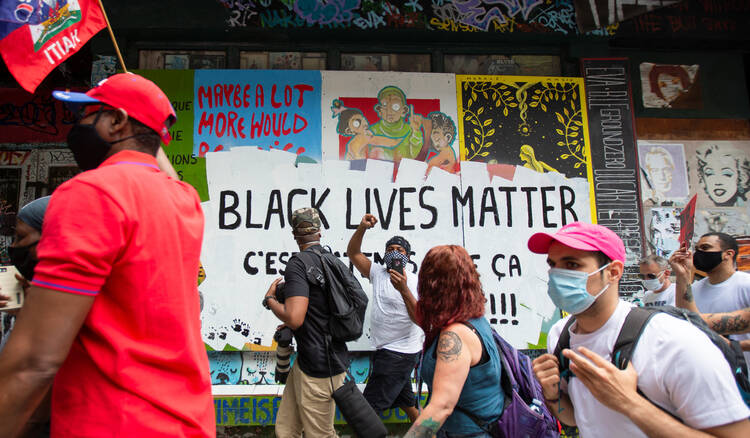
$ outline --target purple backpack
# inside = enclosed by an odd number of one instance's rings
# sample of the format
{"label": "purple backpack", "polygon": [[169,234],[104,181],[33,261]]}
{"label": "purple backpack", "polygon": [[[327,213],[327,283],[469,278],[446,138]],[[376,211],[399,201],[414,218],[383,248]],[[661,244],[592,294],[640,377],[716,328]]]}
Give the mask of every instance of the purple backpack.
{"label": "purple backpack", "polygon": [[534,376],[531,359],[514,348],[492,328],[494,339],[501,357],[502,363],[501,388],[505,395],[503,412],[498,420],[487,423],[457,405],[456,409],[468,416],[481,428],[494,437],[515,438],[548,438],[559,437],[560,431],[558,422],[545,405],[541,386]]}

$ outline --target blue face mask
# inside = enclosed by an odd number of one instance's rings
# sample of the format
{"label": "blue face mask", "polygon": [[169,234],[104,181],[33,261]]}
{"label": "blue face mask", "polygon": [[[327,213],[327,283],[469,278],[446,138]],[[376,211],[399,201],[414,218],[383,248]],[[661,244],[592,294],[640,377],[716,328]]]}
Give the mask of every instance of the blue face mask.
{"label": "blue face mask", "polygon": [[589,273],[573,270],[554,268],[549,269],[548,295],[557,307],[573,315],[579,314],[585,311],[595,302],[597,298],[609,288],[609,283],[600,291],[595,295],[589,294],[587,290],[587,281],[588,277],[597,273],[611,264],[609,263],[591,273]]}

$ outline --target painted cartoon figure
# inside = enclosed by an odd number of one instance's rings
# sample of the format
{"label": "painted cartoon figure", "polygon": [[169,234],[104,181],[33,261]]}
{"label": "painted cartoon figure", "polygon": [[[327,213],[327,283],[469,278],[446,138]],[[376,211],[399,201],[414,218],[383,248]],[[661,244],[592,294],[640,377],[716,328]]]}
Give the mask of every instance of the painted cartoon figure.
{"label": "painted cartoon figure", "polygon": [[414,113],[412,106],[407,105],[405,93],[396,86],[385,86],[378,94],[378,103],[374,108],[381,120],[370,126],[370,131],[377,136],[383,136],[393,139],[398,139],[399,143],[394,148],[383,148],[384,158],[389,160],[398,161],[402,158],[415,158],[422,148],[424,141],[422,130],[423,120],[422,116]]}
{"label": "painted cartoon figure", "polygon": [[704,149],[696,151],[697,156],[699,180],[706,193],[716,206],[740,206],[745,205],[747,193],[750,189],[750,161],[733,149],[719,149],[718,145],[714,144]]}
{"label": "painted cartoon figure", "polygon": [[438,167],[449,172],[454,172],[456,163],[456,155],[451,145],[454,141],[456,137],[456,127],[452,119],[444,113],[440,112],[431,112],[428,116],[432,126],[430,136],[432,148],[438,153],[428,161],[428,170],[433,167]]}
{"label": "painted cartoon figure", "polygon": [[361,110],[354,108],[345,108],[340,100],[336,99],[333,103],[332,109],[334,113],[334,117],[339,116],[339,121],[337,127],[337,131],[340,135],[353,137],[347,142],[345,160],[353,160],[371,158],[382,158],[384,154],[381,149],[377,148],[372,148],[371,146],[391,148],[398,144],[401,140],[382,136],[375,136],[369,129],[369,124]]}
{"label": "painted cartoon figure", "polygon": [[530,169],[534,170],[540,173],[544,173],[546,171],[559,172],[544,162],[536,159],[534,149],[529,145],[521,145],[519,156],[524,163],[523,166]]}
{"label": "painted cartoon figure", "polygon": [[241,352],[208,352],[210,367],[211,380],[213,385],[230,385],[239,384],[243,365],[243,356]]}

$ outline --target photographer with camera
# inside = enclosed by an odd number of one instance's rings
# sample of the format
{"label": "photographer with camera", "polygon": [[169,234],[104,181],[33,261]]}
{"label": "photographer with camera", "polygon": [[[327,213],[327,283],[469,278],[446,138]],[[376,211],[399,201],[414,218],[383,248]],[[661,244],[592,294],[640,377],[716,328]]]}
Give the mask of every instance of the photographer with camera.
{"label": "photographer with camera", "polygon": [[[276,363],[274,377],[276,383],[285,384],[289,375],[291,356],[294,352],[294,347],[291,345],[293,337],[293,333],[292,329],[282,324],[276,331],[273,338],[277,342],[276,355]],[[284,304],[285,298],[284,290],[285,282],[279,282],[276,287],[275,298],[280,304]]]}
{"label": "photographer with camera", "polygon": [[[289,328],[293,331],[298,353],[294,364],[289,372],[276,419],[275,432],[278,438],[299,437],[303,433],[309,437],[335,437],[334,423],[335,407],[331,387],[337,388],[343,385],[346,373],[345,364],[349,364],[346,343],[334,340],[330,344],[330,349],[326,347],[326,336],[329,332],[328,325],[331,313],[327,292],[316,283],[309,281],[305,264],[297,253],[289,260],[284,273],[283,300],[277,290],[282,279],[278,278],[272,283],[261,304],[268,309]],[[321,220],[318,211],[313,208],[301,208],[293,212],[290,222],[294,238],[301,252],[321,250],[320,239]],[[322,263],[319,258],[315,258],[315,266],[322,272]]]}
{"label": "photographer with camera", "polygon": [[372,285],[371,339],[376,350],[372,362],[372,371],[363,394],[376,412],[380,413],[387,409],[394,407],[402,407],[412,422],[418,415],[415,396],[412,390],[411,375],[418,361],[423,341],[423,331],[413,322],[417,298],[417,276],[407,270],[411,249],[409,242],[401,236],[394,236],[386,242],[384,259],[385,265],[374,265],[361,251],[361,245],[365,232],[377,224],[377,219],[372,214],[366,214],[351,238],[347,248],[347,256],[360,273],[369,279]]}

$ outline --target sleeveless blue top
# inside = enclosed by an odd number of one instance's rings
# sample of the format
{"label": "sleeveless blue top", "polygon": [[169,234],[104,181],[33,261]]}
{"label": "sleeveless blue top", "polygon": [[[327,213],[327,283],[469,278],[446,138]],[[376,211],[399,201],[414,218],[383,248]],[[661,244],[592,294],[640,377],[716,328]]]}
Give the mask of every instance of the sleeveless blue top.
{"label": "sleeveless blue top", "polygon": [[[489,323],[483,316],[469,320],[479,334],[483,345],[489,356],[489,361],[471,367],[457,403],[461,408],[488,422],[496,420],[502,413],[504,402],[504,394],[500,385],[502,366],[497,346],[494,341]],[[450,433],[473,433],[482,431],[472,419],[455,408],[440,430]],[[436,347],[438,338],[425,350],[421,371],[424,380],[427,384],[430,391],[432,391],[436,360]]]}

